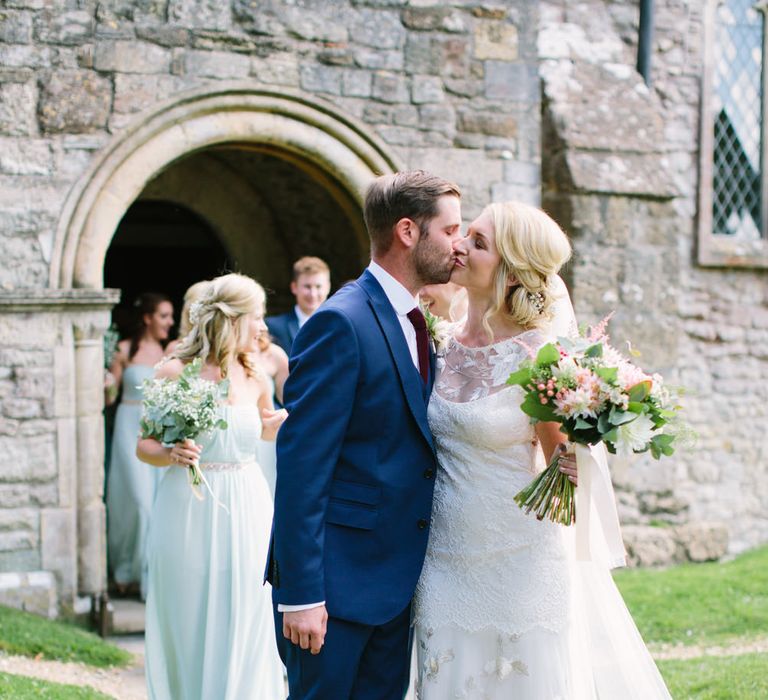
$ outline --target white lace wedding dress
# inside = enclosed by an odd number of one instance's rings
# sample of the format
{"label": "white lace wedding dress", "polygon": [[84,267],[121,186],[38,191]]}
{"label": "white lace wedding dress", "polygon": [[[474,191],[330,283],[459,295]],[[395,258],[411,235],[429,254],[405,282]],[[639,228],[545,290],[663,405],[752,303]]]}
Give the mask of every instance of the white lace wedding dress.
{"label": "white lace wedding dress", "polygon": [[484,348],[466,348],[452,337],[438,361],[438,377],[429,408],[429,420],[437,445],[440,468],[435,488],[430,542],[414,602],[414,620],[418,670],[417,697],[423,700],[653,700],[670,696],[627,611],[607,568],[574,558],[572,530],[524,514],[512,497],[531,480],[542,459],[529,418],[518,408],[523,396],[519,387],[506,387],[505,380],[526,356],[546,341],[539,331],[530,331]]}

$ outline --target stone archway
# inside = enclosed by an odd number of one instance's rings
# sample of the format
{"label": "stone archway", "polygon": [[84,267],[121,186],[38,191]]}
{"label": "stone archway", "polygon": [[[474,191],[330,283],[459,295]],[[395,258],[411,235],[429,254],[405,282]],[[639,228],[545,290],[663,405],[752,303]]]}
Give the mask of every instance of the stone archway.
{"label": "stone archway", "polygon": [[238,83],[218,86],[215,91],[199,90],[179,95],[133,125],[112,144],[91,167],[66,202],[56,231],[49,282],[52,288],[102,288],[101,270],[105,253],[120,218],[150,180],[180,158],[215,145],[226,144],[250,144],[291,162],[321,184],[346,210],[352,205],[360,205],[365,187],[375,175],[398,170],[397,161],[366,129],[332,107],[293,93],[260,90]]}
{"label": "stone archway", "polygon": [[[362,250],[368,246],[360,215],[364,190],[374,176],[398,170],[397,160],[365,128],[334,108],[295,93],[260,90],[241,82],[181,93],[133,123],[102,152],[69,195],[58,222],[51,259],[49,288],[67,290],[78,288],[102,290],[106,251],[123,215],[147,186],[180,160],[212,148],[226,146],[254,149],[292,164],[333,198],[346,217]],[[102,337],[109,315],[101,313],[102,323],[91,323],[74,334],[74,385],[71,400],[74,411],[77,458],[63,477],[76,484],[77,536],[77,588],[80,593],[98,594],[106,589],[106,525],[102,494],[103,459],[102,388],[100,373],[92,370],[102,365]],[[101,295],[114,303],[114,293]]]}

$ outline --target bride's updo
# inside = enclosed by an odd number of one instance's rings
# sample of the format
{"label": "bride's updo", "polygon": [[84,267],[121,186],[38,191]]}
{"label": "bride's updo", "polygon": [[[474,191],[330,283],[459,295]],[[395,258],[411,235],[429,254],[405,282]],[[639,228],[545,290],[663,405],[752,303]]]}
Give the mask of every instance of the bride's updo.
{"label": "bride's updo", "polygon": [[[495,235],[496,247],[501,257],[501,262],[497,271],[495,302],[486,317],[505,310],[517,324],[525,328],[537,328],[551,318],[551,307],[555,299],[552,288],[552,280],[571,255],[572,249],[567,237],[558,224],[540,209],[518,202],[491,203],[486,209],[492,219]],[[508,281],[510,274],[517,278],[518,284],[509,288]]]}
{"label": "bride's updo", "polygon": [[188,333],[181,341],[174,354],[180,361],[190,361],[198,357],[204,360],[210,358],[220,369],[223,377],[227,377],[229,360],[235,353],[249,376],[254,376],[258,372],[256,364],[247,353],[239,352],[248,334],[248,313],[264,314],[266,295],[262,287],[251,278],[241,274],[231,273],[211,280],[198,300],[191,304],[189,311],[191,327]]}

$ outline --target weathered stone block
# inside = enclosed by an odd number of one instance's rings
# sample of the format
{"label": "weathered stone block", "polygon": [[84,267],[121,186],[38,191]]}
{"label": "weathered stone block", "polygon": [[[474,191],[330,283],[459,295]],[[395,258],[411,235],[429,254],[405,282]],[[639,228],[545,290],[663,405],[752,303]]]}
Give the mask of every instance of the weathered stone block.
{"label": "weathered stone block", "polygon": [[[369,101],[366,105],[362,117],[367,123],[374,124],[387,124],[393,121],[396,108],[390,105]],[[413,109],[417,117],[417,112],[414,107]]]}
{"label": "weathered stone block", "polygon": [[528,163],[517,161],[506,161],[503,166],[504,176],[504,181],[514,184],[519,184],[531,186],[539,186],[541,178],[541,165],[538,163]]}
{"label": "weathered stone block", "polygon": [[4,467],[0,474],[0,482],[34,481],[38,482],[47,481],[55,477],[56,473],[56,464],[54,442],[54,436],[50,435],[29,437],[0,437],[0,452],[4,457]]}
{"label": "weathered stone block", "polygon": [[246,56],[219,51],[203,51],[189,50],[184,53],[183,60],[183,69],[186,74],[226,79],[234,79],[247,77],[250,73],[251,63],[250,58]]}
{"label": "weathered stone block", "polygon": [[19,419],[38,418],[44,416],[44,408],[42,404],[39,400],[26,399],[22,398],[6,398],[3,402],[2,409],[5,416]]}
{"label": "weathered stone block", "polygon": [[439,77],[415,75],[412,80],[412,100],[415,104],[434,103],[439,103],[444,101],[445,97],[443,86],[443,82]]}
{"label": "weathered stone block", "polygon": [[383,50],[398,49],[402,48],[405,42],[406,31],[397,13],[378,10],[370,10],[364,9],[359,11],[355,17],[350,28],[350,33],[355,43]]}
{"label": "weathered stone block", "polygon": [[37,399],[52,398],[54,386],[53,376],[49,369],[27,368],[17,368],[15,372],[17,388],[17,395],[24,398]]}
{"label": "weathered stone block", "polygon": [[71,11],[67,12],[53,11],[47,11],[38,15],[35,22],[35,36],[38,41],[51,44],[76,45],[83,43],[93,36],[94,24],[92,13],[84,11]]}
{"label": "weathered stone block", "polygon": [[17,348],[0,348],[0,365],[4,366],[19,367],[48,367],[52,366],[52,356],[50,351],[42,350],[24,350]]}
{"label": "weathered stone block", "polygon": [[41,512],[40,527],[41,555],[43,568],[56,574],[61,586],[61,593],[65,595],[76,591],[77,582],[76,559],[77,542],[76,533],[75,511],[71,509],[62,509],[46,508]]}
{"label": "weathered stone block", "polygon": [[[348,27],[350,23],[345,12],[346,8],[340,4],[319,2],[314,5],[313,12],[308,12],[306,8],[279,2],[274,4],[270,7],[279,25],[262,27],[262,33],[266,29],[269,34],[281,33],[278,27],[282,25],[287,33],[292,36],[311,41],[322,41],[334,43],[342,43],[348,40]],[[262,17],[265,13],[257,6],[251,11],[255,16],[251,24],[257,26],[261,23]],[[244,9],[247,3],[241,0],[240,7]]]}
{"label": "weathered stone block", "polygon": [[456,130],[456,117],[454,109],[449,105],[428,104],[419,107],[419,120],[421,128],[437,131],[451,138],[452,138]]}
{"label": "weathered stone block", "polygon": [[57,591],[56,580],[52,572],[42,571],[30,571],[22,573],[0,573],[0,604],[29,612],[49,618],[55,618],[57,614]]}
{"label": "weathered stone block", "polygon": [[387,103],[410,102],[410,97],[407,80],[401,75],[379,72],[374,75],[373,81],[372,94],[373,98]]}
{"label": "weathered stone block", "polygon": [[365,48],[354,48],[353,53],[354,61],[359,67],[369,69],[399,71],[403,69],[404,65],[404,56],[402,51],[384,51]]}
{"label": "weathered stone block", "polygon": [[674,562],[676,555],[676,544],[673,531],[669,528],[664,528],[639,525],[627,525],[622,528],[622,533],[627,553],[628,563],[633,566],[665,566]]}
{"label": "weathered stone block", "polygon": [[30,43],[32,35],[32,16],[30,13],[10,10],[0,11],[0,42],[16,44],[26,44]]}
{"label": "weathered stone block", "polygon": [[342,77],[344,72],[341,68],[319,65],[303,64],[300,70],[300,77],[301,87],[309,91],[340,95],[341,91]]}
{"label": "weathered stone block", "polygon": [[366,97],[370,97],[372,92],[372,75],[369,71],[361,70],[345,70],[342,77],[342,93],[347,96]]}
{"label": "weathered stone block", "polygon": [[54,167],[53,155],[50,144],[46,141],[40,140],[25,140],[14,138],[0,138],[0,173],[12,175],[48,175],[52,174]]}
{"label": "weathered stone block", "polygon": [[29,136],[37,133],[36,113],[37,92],[33,84],[7,83],[0,83],[0,134],[11,136]]}
{"label": "weathered stone block", "polygon": [[188,78],[170,75],[130,75],[116,74],[115,79],[115,92],[113,104],[113,110],[118,113],[134,113],[152,106],[159,101],[167,98],[174,93],[192,86],[195,82],[194,78]]}
{"label": "weathered stone block", "polygon": [[534,64],[520,63],[512,63],[501,61],[489,61],[485,62],[484,84],[486,97],[490,99],[496,99],[520,102],[534,102],[539,100],[539,80],[537,68]]}
{"label": "weathered stone block", "polygon": [[189,30],[185,28],[173,26],[152,24],[146,25],[137,24],[135,27],[137,37],[158,45],[166,47],[180,47],[185,46],[189,43],[190,34]]}
{"label": "weathered stone block", "polygon": [[402,23],[410,29],[420,31],[433,31],[438,30],[457,33],[463,33],[467,31],[467,26],[464,15],[458,10],[452,8],[435,6],[436,7],[408,7],[402,11]]}
{"label": "weathered stone block", "polygon": [[253,58],[251,69],[251,73],[255,78],[264,83],[281,85],[289,87],[294,87],[299,85],[300,80],[298,59],[295,55],[286,53],[279,53],[265,59],[259,58]]}
{"label": "weathered stone block", "polygon": [[13,45],[0,45],[0,65],[4,68],[27,68],[38,69],[47,67],[51,65],[52,55],[51,49],[47,47],[42,47],[15,44]]}
{"label": "weathered stone block", "polygon": [[458,112],[458,128],[463,131],[510,138],[516,137],[518,130],[518,119],[514,114],[492,113],[488,111],[477,111],[469,109],[463,109]]}
{"label": "weathered stone block", "polygon": [[41,128],[47,133],[83,133],[103,129],[106,125],[110,110],[111,98],[111,84],[109,79],[101,77],[90,71],[57,71],[42,80],[39,113]]}
{"label": "weathered stone block", "polygon": [[16,531],[4,532],[0,531],[0,552],[11,552],[35,549],[38,545],[38,538],[35,532],[23,531]]}
{"label": "weathered stone block", "polygon": [[170,0],[168,4],[168,17],[171,22],[186,27],[215,30],[226,30],[231,26],[232,22],[230,3],[217,0]]}
{"label": "weathered stone block", "polygon": [[480,20],[475,23],[474,36],[474,46],[473,57],[479,60],[514,61],[518,60],[518,31],[516,26],[495,20]]}
{"label": "weathered stone block", "polygon": [[405,68],[407,73],[414,74],[441,75],[456,78],[466,78],[469,74],[469,45],[467,39],[463,37],[441,37],[428,34],[419,34],[411,33],[407,39],[405,49]]}
{"label": "weathered stone block", "polygon": [[392,117],[395,124],[403,126],[410,126],[415,127],[419,126],[419,111],[414,105],[398,105],[394,110]]}
{"label": "weathered stone block", "polygon": [[112,42],[100,41],[95,44],[94,55],[94,66],[98,71],[132,73],[167,73],[170,69],[171,55],[169,50],[147,42],[139,41],[116,41]]}

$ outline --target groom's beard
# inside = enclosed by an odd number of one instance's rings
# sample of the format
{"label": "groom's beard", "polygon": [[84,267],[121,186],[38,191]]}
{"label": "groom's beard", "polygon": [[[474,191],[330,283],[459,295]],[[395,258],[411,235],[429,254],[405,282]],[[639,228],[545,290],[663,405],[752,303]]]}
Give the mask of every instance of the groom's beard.
{"label": "groom's beard", "polygon": [[432,284],[443,284],[449,281],[455,264],[452,252],[446,257],[446,253],[431,244],[429,236],[420,240],[417,244],[414,251],[414,267],[418,277],[423,285]]}

